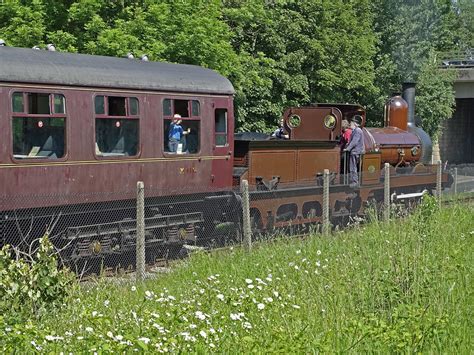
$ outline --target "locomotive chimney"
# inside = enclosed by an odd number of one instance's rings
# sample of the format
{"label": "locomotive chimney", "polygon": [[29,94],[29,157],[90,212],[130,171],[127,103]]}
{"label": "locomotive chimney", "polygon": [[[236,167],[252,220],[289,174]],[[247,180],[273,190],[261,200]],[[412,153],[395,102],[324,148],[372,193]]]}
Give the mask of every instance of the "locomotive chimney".
{"label": "locomotive chimney", "polygon": [[402,96],[404,100],[408,103],[408,128],[414,128],[415,126],[415,89],[416,83],[414,82],[404,82],[402,88],[403,86],[403,92]]}

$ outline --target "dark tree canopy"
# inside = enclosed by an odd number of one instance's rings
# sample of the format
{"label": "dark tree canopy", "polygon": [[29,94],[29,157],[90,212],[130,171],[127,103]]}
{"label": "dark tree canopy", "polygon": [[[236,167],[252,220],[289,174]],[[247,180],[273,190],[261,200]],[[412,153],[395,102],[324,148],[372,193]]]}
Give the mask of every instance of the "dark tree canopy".
{"label": "dark tree canopy", "polygon": [[52,43],[61,51],[118,56],[131,52],[137,57],[147,53],[150,60],[194,64],[213,69],[228,77],[236,88],[236,116],[239,129],[268,131],[276,124],[285,107],[316,102],[351,102],[367,106],[370,124],[381,124],[384,101],[392,91],[398,89],[404,79],[414,79],[419,81],[417,112],[423,119],[423,125],[432,135],[436,135],[440,120],[450,116],[454,101],[452,91],[453,74],[439,74],[437,53],[453,49],[473,48],[474,8],[472,0],[421,0],[417,1],[367,0],[350,1],[340,0],[189,0],[185,1],[163,0],[122,0],[112,1],[90,0],[11,0],[0,5],[0,37],[12,46],[27,47]]}

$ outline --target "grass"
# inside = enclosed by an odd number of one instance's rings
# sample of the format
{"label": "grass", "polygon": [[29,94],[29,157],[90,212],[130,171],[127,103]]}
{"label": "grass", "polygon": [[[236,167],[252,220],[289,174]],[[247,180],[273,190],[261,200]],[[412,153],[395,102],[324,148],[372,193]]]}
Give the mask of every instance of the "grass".
{"label": "grass", "polygon": [[471,353],[473,349],[473,289],[470,277],[473,270],[474,206],[451,205],[439,211],[434,208],[421,209],[409,218],[384,224],[379,222],[326,237],[315,235],[303,240],[284,238],[254,246],[252,253],[246,253],[239,248],[207,254],[197,254],[180,264],[170,273],[140,284],[115,285],[100,280],[96,286],[78,288],[68,303],[37,320],[33,319],[24,324],[0,324],[0,350],[23,352],[130,352],[134,350],[159,352],[297,353],[320,352],[414,352]]}

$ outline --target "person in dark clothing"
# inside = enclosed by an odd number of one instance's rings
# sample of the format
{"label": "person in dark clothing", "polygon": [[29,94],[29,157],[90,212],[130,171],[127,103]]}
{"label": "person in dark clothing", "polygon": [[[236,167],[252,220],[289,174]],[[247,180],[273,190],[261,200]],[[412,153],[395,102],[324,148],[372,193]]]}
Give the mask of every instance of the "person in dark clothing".
{"label": "person in dark clothing", "polygon": [[282,118],[280,121],[280,127],[273,132],[272,137],[279,139],[289,139],[289,135],[285,130],[284,125],[284,121]]}
{"label": "person in dark clothing", "polygon": [[360,115],[356,115],[351,119],[351,124],[352,132],[349,144],[347,146],[343,151],[345,152],[349,152],[350,158],[350,162],[349,166],[350,176],[349,182],[351,187],[355,187],[359,185],[358,166],[359,166],[360,156],[364,153],[364,149],[363,134],[360,126],[362,122],[362,118]]}

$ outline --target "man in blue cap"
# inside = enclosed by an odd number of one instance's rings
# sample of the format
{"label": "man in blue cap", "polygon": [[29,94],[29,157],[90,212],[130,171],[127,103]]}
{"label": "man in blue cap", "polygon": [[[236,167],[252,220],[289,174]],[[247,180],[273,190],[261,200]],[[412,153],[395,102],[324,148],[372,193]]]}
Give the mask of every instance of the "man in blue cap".
{"label": "man in blue cap", "polygon": [[358,165],[359,167],[360,157],[364,152],[364,147],[363,134],[360,126],[362,123],[362,118],[360,115],[356,115],[351,119],[351,124],[352,132],[349,144],[347,146],[344,150],[344,152],[349,152],[350,156],[350,163],[349,168],[350,176],[349,180],[350,184],[350,187],[355,187],[359,186]]}

